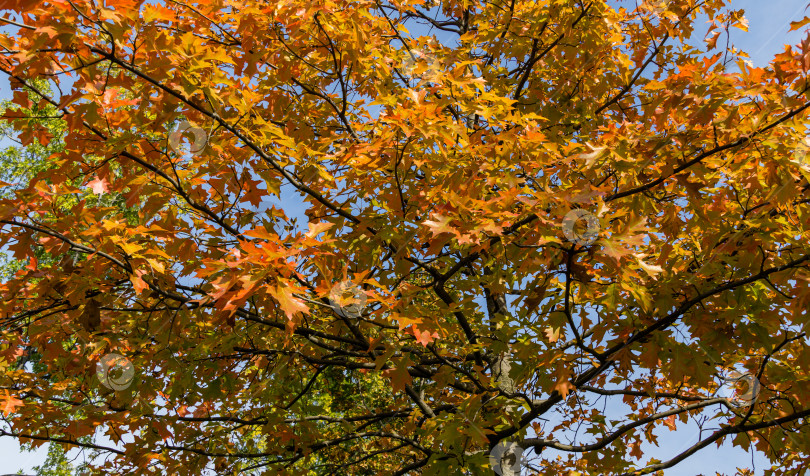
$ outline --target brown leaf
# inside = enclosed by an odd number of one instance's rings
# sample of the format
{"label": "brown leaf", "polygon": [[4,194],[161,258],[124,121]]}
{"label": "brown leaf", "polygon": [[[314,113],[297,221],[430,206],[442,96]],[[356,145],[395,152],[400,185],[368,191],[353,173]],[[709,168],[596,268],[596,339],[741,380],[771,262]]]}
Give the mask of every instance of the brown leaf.
{"label": "brown leaf", "polygon": [[546,291],[546,286],[538,286],[534,289],[533,293],[526,297],[525,301],[525,306],[529,314],[536,309],[542,301],[545,295]]}
{"label": "brown leaf", "polygon": [[91,333],[98,329],[101,323],[99,303],[95,299],[91,299],[84,307],[83,313],[79,316],[79,321],[86,330]]}

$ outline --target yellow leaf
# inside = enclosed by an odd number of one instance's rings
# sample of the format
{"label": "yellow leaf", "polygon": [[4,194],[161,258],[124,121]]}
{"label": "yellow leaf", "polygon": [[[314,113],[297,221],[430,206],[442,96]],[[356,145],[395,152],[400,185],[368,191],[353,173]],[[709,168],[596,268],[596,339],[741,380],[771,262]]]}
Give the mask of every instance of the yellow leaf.
{"label": "yellow leaf", "polygon": [[649,276],[653,278],[664,271],[662,267],[655,265],[651,265],[643,261],[642,258],[646,255],[638,254],[634,254],[634,255],[642,268]]}
{"label": "yellow leaf", "polygon": [[125,243],[120,243],[119,245],[124,251],[126,253],[129,255],[134,255],[138,253],[141,249],[142,248],[138,245],[130,242],[123,242]]}
{"label": "yellow leaf", "polygon": [[165,271],[165,267],[161,262],[151,258],[147,258],[146,260],[152,268],[154,270],[158,272],[159,273],[164,273]]}
{"label": "yellow leaf", "polygon": [[323,222],[317,223],[309,223],[309,231],[304,235],[308,238],[314,238],[321,233],[333,227],[334,225],[333,223]]}

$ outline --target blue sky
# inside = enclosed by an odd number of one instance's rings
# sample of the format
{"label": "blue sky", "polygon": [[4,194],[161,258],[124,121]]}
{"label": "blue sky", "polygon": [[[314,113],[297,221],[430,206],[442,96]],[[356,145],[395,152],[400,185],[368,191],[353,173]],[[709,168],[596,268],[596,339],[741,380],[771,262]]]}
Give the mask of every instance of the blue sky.
{"label": "blue sky", "polygon": [[[739,48],[748,52],[755,66],[765,66],[774,54],[783,51],[785,44],[797,44],[803,36],[802,31],[787,32],[790,21],[801,19],[809,0],[732,0],[732,7],[739,9],[744,9],[749,23],[749,32],[744,32],[736,29],[732,30],[732,42]],[[734,475],[736,466],[756,466],[755,475],[763,474],[763,469],[769,466],[764,457],[749,454],[739,449],[726,445],[718,449],[712,446],[663,473],[667,476],[692,476],[699,473],[710,474],[717,472]],[[45,459],[46,445],[34,452],[21,452],[16,440],[7,437],[0,439],[0,474],[13,473],[20,469],[30,472],[32,466],[42,463]],[[684,428],[672,433],[666,432],[660,434],[660,448],[645,448],[651,452],[645,455],[645,459],[649,456],[655,456],[663,460],[697,441],[697,434],[694,428]],[[0,76],[0,100],[9,98],[10,94],[7,78]],[[628,0],[621,0],[610,3],[628,5]],[[0,140],[0,145],[5,146],[7,142]],[[414,31],[415,36],[422,33]]]}

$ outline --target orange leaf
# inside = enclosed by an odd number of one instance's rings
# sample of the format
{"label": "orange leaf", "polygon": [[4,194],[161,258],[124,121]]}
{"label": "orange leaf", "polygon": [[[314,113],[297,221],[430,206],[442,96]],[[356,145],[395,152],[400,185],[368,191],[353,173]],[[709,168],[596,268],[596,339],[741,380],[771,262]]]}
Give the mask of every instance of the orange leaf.
{"label": "orange leaf", "polygon": [[562,398],[565,399],[570,391],[575,389],[575,386],[567,379],[558,381],[555,385],[553,389],[561,394]]}
{"label": "orange leaf", "polygon": [[2,406],[2,410],[5,416],[7,416],[12,413],[13,413],[16,408],[23,405],[23,401],[18,399],[17,398],[6,393],[6,397],[4,399]]}
{"label": "orange leaf", "polygon": [[788,32],[796,30],[810,23],[810,17],[804,17],[803,19],[798,21],[792,22],[790,24],[791,26]]}
{"label": "orange leaf", "polygon": [[309,308],[304,303],[304,302],[294,297],[292,288],[285,286],[276,286],[268,289],[273,298],[277,301],[289,320],[292,320],[296,313],[309,313]]}
{"label": "orange leaf", "polygon": [[435,215],[436,220],[427,220],[423,223],[429,228],[430,228],[434,236],[444,233],[453,233],[454,229],[450,226],[450,222],[452,218],[445,216],[439,215]]}
{"label": "orange leaf", "polygon": [[430,331],[425,331],[423,332],[416,328],[412,326],[413,334],[417,341],[425,347],[429,344],[434,340],[439,337],[437,332],[430,333]]}
{"label": "orange leaf", "polygon": [[145,289],[148,288],[148,284],[140,277],[145,273],[141,272],[136,272],[136,274],[129,277],[133,285],[133,287],[136,293],[139,294]]}

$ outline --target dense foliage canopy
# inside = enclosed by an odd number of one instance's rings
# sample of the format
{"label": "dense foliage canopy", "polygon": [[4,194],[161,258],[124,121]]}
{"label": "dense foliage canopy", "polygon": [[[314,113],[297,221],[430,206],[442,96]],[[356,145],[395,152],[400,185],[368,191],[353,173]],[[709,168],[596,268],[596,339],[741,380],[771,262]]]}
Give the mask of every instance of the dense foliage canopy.
{"label": "dense foliage canopy", "polygon": [[[267,1],[1,0],[0,71],[12,81],[13,101],[3,111],[2,130],[14,130],[20,145],[3,153],[0,244],[10,260],[0,287],[0,434],[35,446],[48,442],[88,452],[87,463],[103,474],[516,474],[646,474],[659,472],[721,442],[760,452],[774,464],[767,474],[791,474],[810,464],[810,350],[807,345],[810,293],[810,159],[807,155],[809,41],[779,53],[766,68],[753,67],[729,40],[731,28],[746,29],[745,17],[725,0],[622,1],[588,0]],[[653,451],[673,430],[686,445],[665,445]]]}

